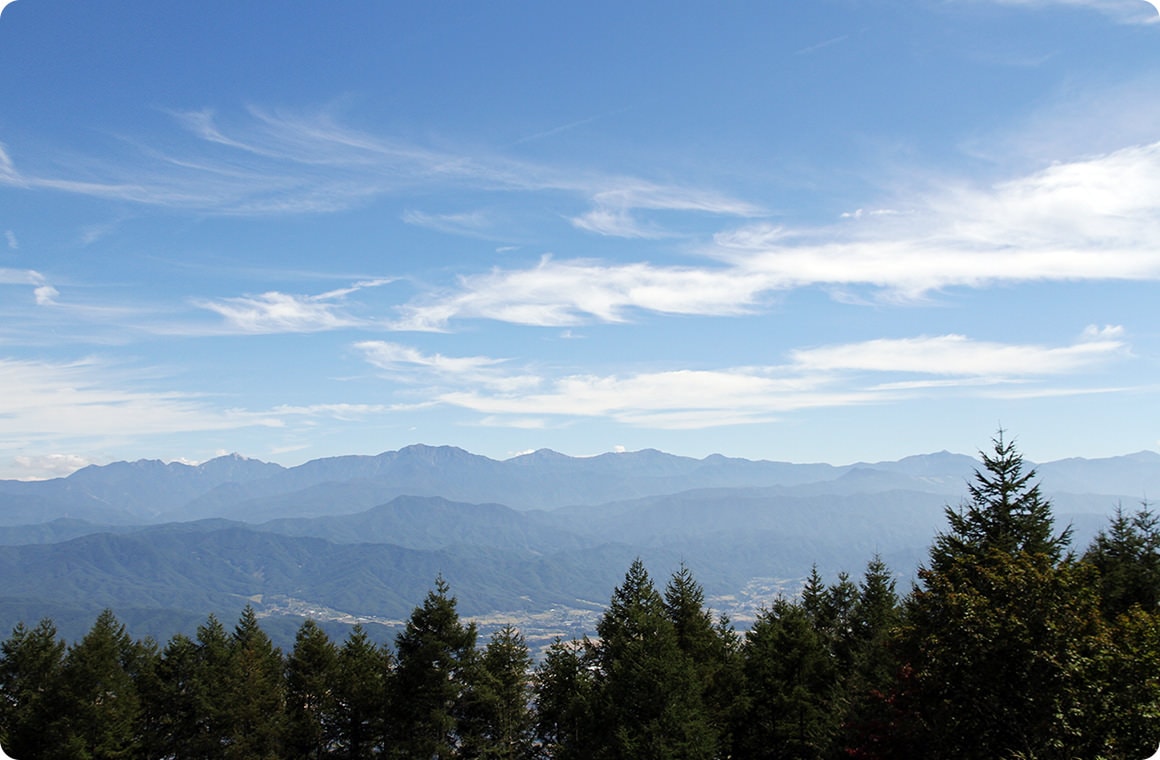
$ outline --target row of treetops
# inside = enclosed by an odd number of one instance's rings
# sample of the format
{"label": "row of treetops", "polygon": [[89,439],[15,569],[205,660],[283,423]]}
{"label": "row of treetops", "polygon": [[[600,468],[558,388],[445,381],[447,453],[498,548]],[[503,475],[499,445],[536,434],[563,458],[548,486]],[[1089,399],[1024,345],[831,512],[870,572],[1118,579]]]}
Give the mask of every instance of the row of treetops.
{"label": "row of treetops", "polygon": [[956,760],[1144,758],[1160,738],[1160,526],[1146,505],[1132,515],[1120,511],[1081,555],[1072,550],[1070,530],[1055,532],[1050,505],[1014,445],[998,433],[961,506],[946,509],[947,529],[938,535],[912,589],[900,596],[892,572],[875,557],[857,584],[844,574],[828,585],[814,570],[798,597],[775,600],[744,634],[710,612],[691,570],[683,567],[658,591],[640,560],[633,563],[597,625],[596,637],[554,643],[537,665],[516,628],[502,628],[481,648],[474,624],[460,620],[451,590],[440,578],[389,648],[376,646],[357,625],[340,645],[311,620],[303,623],[288,655],[275,648],[248,607],[230,632],[212,615],[192,638],[177,634],[164,645],[131,639],[110,610],[100,615],[85,638],[68,647],[48,619],[31,628],[19,624],[0,649],[0,746],[14,758],[577,758],[952,758]]}

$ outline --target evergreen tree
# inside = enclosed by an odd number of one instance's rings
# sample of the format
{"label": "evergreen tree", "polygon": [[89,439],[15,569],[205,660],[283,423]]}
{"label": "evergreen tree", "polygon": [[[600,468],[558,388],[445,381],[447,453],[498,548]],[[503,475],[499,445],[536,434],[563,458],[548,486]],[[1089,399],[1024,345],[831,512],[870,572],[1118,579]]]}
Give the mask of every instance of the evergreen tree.
{"label": "evergreen tree", "polygon": [[1043,759],[1085,756],[1095,718],[1086,692],[1102,633],[1092,574],[1063,554],[1070,533],[1053,534],[1050,504],[1040,496],[1039,487],[1023,469],[1022,457],[999,433],[993,456],[983,455],[984,472],[977,472],[968,510],[948,513],[949,532],[939,535],[931,552],[931,567],[919,569],[920,584],[907,602],[903,642],[909,676],[904,688],[908,725],[897,733],[913,742],[906,753],[931,758],[997,758],[1018,755]]}
{"label": "evergreen tree", "polygon": [[1136,605],[1146,612],[1156,612],[1160,603],[1160,518],[1145,503],[1140,510],[1129,516],[1118,505],[1108,529],[1099,532],[1084,556],[1084,560],[1090,563],[1098,570],[1100,577],[1101,606],[1108,618],[1113,619]]}
{"label": "evergreen tree", "polygon": [[282,655],[259,625],[254,610],[247,604],[229,641],[229,668],[223,696],[223,705],[231,725],[225,752],[226,760],[261,760],[281,757],[285,719],[285,694]]}
{"label": "evergreen tree", "polygon": [[339,725],[336,742],[336,755],[351,760],[363,760],[376,754],[382,749],[384,742],[383,708],[387,701],[387,685],[392,666],[391,654],[372,643],[361,625],[355,625],[338,653],[337,660],[338,679],[335,688],[336,714]]}
{"label": "evergreen tree", "polygon": [[55,703],[56,719],[48,728],[48,735],[56,745],[40,756],[48,758],[100,758],[110,760],[136,757],[140,750],[142,710],[134,678],[145,665],[146,651],[132,640],[111,611],[106,609],[99,615],[91,629],[80,642],[69,648],[60,673],[59,700]]}
{"label": "evergreen tree", "polygon": [[876,555],[868,564],[859,588],[853,615],[853,643],[851,661],[845,680],[845,704],[843,749],[875,742],[889,727],[895,716],[886,699],[897,677],[899,666],[893,640],[900,618],[900,610],[895,581],[885,563]]}
{"label": "evergreen tree", "polygon": [[1140,606],[1133,606],[1116,618],[1109,627],[1106,641],[1097,654],[1097,677],[1088,679],[1086,699],[1096,726],[1088,725],[1088,757],[1144,758],[1152,756],[1160,731],[1160,636],[1160,614],[1145,612]]}
{"label": "evergreen tree", "polygon": [[423,603],[413,611],[404,629],[396,638],[397,665],[392,683],[391,709],[387,727],[392,738],[390,749],[394,756],[402,758],[456,758],[459,741],[460,720],[464,709],[464,699],[477,636],[475,624],[464,625],[459,618],[455,597],[449,596],[448,584],[440,576]]}
{"label": "evergreen tree", "polygon": [[155,671],[155,677],[139,688],[143,703],[145,727],[145,744],[148,756],[181,759],[210,756],[212,749],[220,748],[220,741],[211,741],[206,738],[207,717],[213,708],[212,691],[204,676],[198,644],[186,636],[179,634],[171,638],[161,653]]}
{"label": "evergreen tree", "polygon": [[221,622],[212,614],[207,617],[207,622],[197,628],[197,657],[191,692],[192,704],[197,712],[195,743],[198,753],[204,751],[208,757],[220,757],[226,747],[232,740],[234,730],[233,695],[234,671],[231,637]]}
{"label": "evergreen tree", "polygon": [[521,632],[509,625],[495,632],[482,654],[476,661],[470,685],[464,724],[464,757],[510,760],[528,760],[534,756],[534,714],[531,708],[530,670],[532,659]]}
{"label": "evergreen tree", "polygon": [[823,758],[829,750],[837,725],[832,701],[836,672],[830,651],[803,605],[778,598],[771,607],[762,611],[746,636],[744,646],[746,711],[738,731],[738,756],[750,758]]}
{"label": "evergreen tree", "polygon": [[931,551],[931,571],[941,572],[956,564],[983,561],[993,550],[1012,555],[1022,552],[1032,555],[1043,555],[1053,562],[1058,561],[1070,543],[1071,527],[1055,535],[1051,505],[1042,495],[1034,468],[1024,473],[1024,461],[1013,441],[1005,441],[1003,430],[993,440],[993,453],[980,452],[984,470],[975,470],[975,482],[969,485],[970,502],[955,510],[946,508],[949,530],[938,535]]}
{"label": "evergreen tree", "polygon": [[599,672],[595,715],[599,738],[595,756],[603,758],[707,758],[712,756],[715,743],[701,698],[701,689],[692,660],[681,651],[674,626],[667,616],[662,598],[653,585],[641,561],[637,559],[630,568],[623,584],[615,589],[609,607],[596,625],[599,641],[595,644],[593,662]]}
{"label": "evergreen tree", "polygon": [[335,691],[337,672],[338,651],[327,635],[313,620],[306,619],[298,630],[294,647],[287,659],[286,676],[286,752],[296,758],[324,758],[338,736],[338,713]]}
{"label": "evergreen tree", "polygon": [[709,737],[716,743],[716,756],[728,756],[733,715],[740,692],[740,659],[738,653],[738,637],[726,617],[716,622],[705,604],[704,589],[694,578],[690,569],[684,563],[670,579],[664,591],[664,609],[675,630],[678,648],[692,663],[700,689],[699,697],[708,723]]}
{"label": "evergreen tree", "polygon": [[596,685],[593,671],[589,667],[591,646],[573,640],[567,642],[557,639],[546,651],[544,658],[537,668],[534,680],[535,702],[536,738],[544,755],[555,760],[584,760],[594,756],[596,729],[592,713]]}
{"label": "evergreen tree", "polygon": [[58,688],[66,649],[64,642],[58,640],[56,629],[51,620],[44,618],[31,630],[19,622],[11,636],[0,645],[0,746],[15,758],[35,758],[43,756],[49,750],[51,738],[48,733],[48,727],[55,715],[53,702]]}

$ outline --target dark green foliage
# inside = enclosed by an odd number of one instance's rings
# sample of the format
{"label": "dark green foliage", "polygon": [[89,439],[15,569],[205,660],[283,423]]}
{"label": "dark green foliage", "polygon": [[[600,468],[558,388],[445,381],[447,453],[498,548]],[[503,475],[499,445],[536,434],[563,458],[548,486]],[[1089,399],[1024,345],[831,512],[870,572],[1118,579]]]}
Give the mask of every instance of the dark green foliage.
{"label": "dark green foliage", "polygon": [[449,586],[440,576],[420,607],[416,607],[396,641],[397,665],[391,687],[391,708],[387,724],[389,749],[393,756],[401,758],[456,758],[460,730],[477,635],[475,624],[464,625],[458,615],[455,598],[449,595]]}
{"label": "dark green foliage", "polygon": [[1087,693],[1094,719],[1088,730],[1089,735],[1102,740],[1103,755],[1107,757],[1140,758],[1151,757],[1160,734],[1160,617],[1136,606],[1116,619],[1096,657],[1095,671],[1087,685]]}
{"label": "dark green foliage", "polygon": [[597,624],[598,641],[592,646],[591,659],[598,675],[594,704],[596,740],[593,758],[709,758],[716,744],[702,699],[702,688],[692,659],[679,646],[677,632],[642,562],[638,558],[631,566],[622,585],[615,589],[608,609]]}
{"label": "dark green foliage", "polygon": [[1146,612],[1156,612],[1160,601],[1160,519],[1145,503],[1140,510],[1129,516],[1118,506],[1108,528],[1098,534],[1084,556],[1084,560],[1090,563],[1098,570],[1100,577],[1101,606],[1109,620],[1137,605]]}
{"label": "dark green foliage", "polygon": [[924,756],[933,758],[1002,757],[1018,751],[1037,758],[1085,756],[1077,750],[1092,736],[1084,736],[1093,716],[1084,685],[1092,675],[1091,666],[1102,631],[1092,575],[1073,563],[1055,565],[1043,554],[993,552],[980,564],[951,568],[941,573],[922,572],[923,587],[914,594],[908,606],[907,643],[919,713],[925,733]]}
{"label": "dark green foliage", "polygon": [[353,760],[364,760],[382,748],[384,728],[383,706],[387,703],[387,685],[392,666],[391,655],[371,642],[363,628],[355,625],[338,653],[334,690],[336,717],[339,725],[334,746],[336,756]]}
{"label": "dark green foliage", "polygon": [[715,756],[727,756],[732,742],[732,727],[735,722],[735,710],[741,688],[741,659],[739,653],[739,639],[726,617],[715,622],[705,604],[704,590],[684,563],[670,579],[664,591],[664,609],[675,630],[678,648],[691,661],[699,691],[699,696],[710,734],[716,745]]}
{"label": "dark green foliage", "polygon": [[60,684],[54,706],[56,713],[46,732],[52,744],[41,756],[48,758],[105,758],[115,760],[138,757],[142,711],[137,689],[138,678],[148,663],[147,651],[131,640],[112,612],[107,610],[99,615],[91,630],[80,642],[69,649],[60,672]]}
{"label": "dark green foliage", "polygon": [[287,660],[286,671],[286,726],[285,751],[294,758],[326,758],[329,748],[336,739],[340,728],[337,698],[335,691],[336,683],[338,650],[314,620],[307,619],[300,627],[293,650]]}
{"label": "dark green foliage", "polygon": [[12,634],[0,647],[0,746],[17,758],[40,757],[49,749],[48,726],[55,716],[55,704],[65,652],[65,644],[57,639],[56,629],[50,620],[44,619],[30,630],[21,623],[17,625]]}
{"label": "dark green foliage", "polygon": [[885,702],[885,697],[891,690],[898,675],[899,665],[894,640],[900,619],[896,583],[884,562],[876,555],[868,564],[854,605],[850,638],[850,660],[844,681],[843,745],[856,748],[885,731],[894,717],[892,709]]}
{"label": "dark green foliage", "polygon": [[224,756],[228,760],[260,760],[279,757],[281,753],[284,725],[285,686],[282,655],[259,626],[253,608],[246,606],[229,641],[229,666],[221,695],[223,711],[230,725]]}
{"label": "dark green foliage", "polygon": [[511,760],[528,760],[534,756],[534,713],[531,707],[530,671],[532,660],[522,635],[513,626],[506,626],[495,633],[481,655],[475,661],[463,724],[463,757]]}
{"label": "dark green foliage", "polygon": [[543,660],[536,670],[534,681],[536,716],[535,734],[541,748],[547,757],[559,760],[579,760],[589,757],[596,738],[596,728],[592,714],[596,683],[595,675],[588,665],[590,648],[580,642],[556,640],[548,649]]}
{"label": "dark green foliage", "polygon": [[984,561],[993,550],[1013,555],[1021,552],[1046,555],[1052,561],[1058,561],[1070,542],[1070,528],[1055,535],[1050,502],[1043,498],[1033,469],[1024,473],[1023,459],[1012,441],[1006,441],[1001,429],[993,442],[993,453],[980,451],[984,470],[976,470],[974,483],[969,485],[970,501],[957,510],[946,508],[949,530],[937,536],[931,552],[931,571],[942,572],[955,564]]}
{"label": "dark green foliage", "polygon": [[837,726],[832,697],[837,675],[832,656],[823,636],[811,621],[804,605],[780,599],[761,613],[745,640],[745,711],[742,725],[738,730],[738,755],[751,758],[824,758]]}
{"label": "dark green foliage", "polygon": [[985,472],[977,472],[966,512],[948,512],[949,532],[939,535],[931,552],[931,567],[919,569],[920,584],[908,601],[903,641],[909,676],[906,687],[912,751],[930,758],[994,758],[1015,756],[1046,758],[1092,757],[1102,750],[1102,741],[1091,733],[1096,718],[1088,689],[1102,634],[1094,575],[1063,554],[1069,534],[1054,535],[1050,504],[1040,497],[1038,484],[1022,471],[1022,457],[999,433],[993,456],[983,455]]}
{"label": "dark green foliage", "polygon": [[843,572],[828,584],[815,567],[798,598],[774,601],[743,637],[707,609],[704,590],[683,565],[659,594],[640,559],[631,564],[590,640],[555,642],[535,669],[522,635],[506,627],[477,651],[475,626],[460,619],[456,600],[441,576],[396,639],[397,660],[356,625],[340,647],[312,620],[300,624],[290,656],[283,658],[248,607],[230,633],[211,614],[194,638],[176,635],[160,651],[150,642],[132,641],[111,611],[102,613],[82,640],[67,648],[50,620],[30,629],[20,624],[0,647],[0,744],[19,760],[110,758],[192,760],[296,758],[498,758],[584,760],[655,758],[907,758],[971,760],[1142,758],[1153,752],[1160,727],[1160,521],[1147,507],[1130,516],[1119,510],[1080,560],[1066,553],[1070,534],[1054,532],[1049,504],[1001,431],[961,510],[947,510],[948,529],[937,537],[912,593],[900,604],[892,572],[875,556],[858,584]]}

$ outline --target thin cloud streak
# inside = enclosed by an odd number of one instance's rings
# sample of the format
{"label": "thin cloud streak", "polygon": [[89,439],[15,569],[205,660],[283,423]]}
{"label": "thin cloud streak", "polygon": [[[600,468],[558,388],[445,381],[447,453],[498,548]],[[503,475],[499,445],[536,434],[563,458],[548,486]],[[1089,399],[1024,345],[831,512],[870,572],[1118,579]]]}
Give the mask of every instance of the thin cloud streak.
{"label": "thin cloud streak", "polygon": [[696,189],[653,184],[634,178],[563,170],[495,156],[481,158],[433,150],[360,132],[340,124],[328,113],[299,114],[250,108],[240,126],[225,126],[212,110],[169,113],[194,140],[183,154],[142,145],[118,162],[90,162],[84,176],[98,176],[97,181],[69,178],[67,167],[52,173],[20,170],[0,143],[0,185],[44,189],[225,216],[261,216],[310,213],[329,213],[357,207],[376,197],[421,188],[453,186],[498,192],[563,192],[588,198],[593,210],[575,217],[577,226],[603,234],[637,237],[636,226],[623,222],[619,229],[583,222],[589,214],[596,218],[611,209],[626,217],[633,210],[690,210],[734,216],[758,216],[762,211],[752,204]]}
{"label": "thin cloud streak", "polygon": [[484,357],[453,358],[426,355],[402,345],[372,343],[358,344],[369,362],[398,376],[412,373],[416,382],[433,369],[445,384],[459,385],[454,391],[431,387],[429,398],[436,403],[478,412],[493,426],[510,417],[518,425],[550,418],[603,417],[625,424],[663,429],[693,429],[766,422],[797,410],[897,402],[935,393],[975,394],[999,386],[1018,386],[1021,398],[1091,392],[1083,387],[1067,388],[1044,380],[1076,375],[1131,355],[1118,327],[1090,328],[1071,345],[1058,347],[978,341],[959,335],[876,340],[792,351],[787,365],[700,370],[685,369],[618,375],[573,374],[527,382],[531,376],[514,376],[518,382],[505,387],[496,369],[500,361]]}
{"label": "thin cloud streak", "polygon": [[376,287],[394,282],[389,278],[357,282],[349,287],[332,290],[318,295],[297,295],[272,291],[261,294],[220,299],[195,301],[195,305],[221,315],[230,327],[240,332],[252,334],[287,333],[307,333],[373,325],[372,321],[348,315],[342,311],[342,301],[346,296],[364,289]]}

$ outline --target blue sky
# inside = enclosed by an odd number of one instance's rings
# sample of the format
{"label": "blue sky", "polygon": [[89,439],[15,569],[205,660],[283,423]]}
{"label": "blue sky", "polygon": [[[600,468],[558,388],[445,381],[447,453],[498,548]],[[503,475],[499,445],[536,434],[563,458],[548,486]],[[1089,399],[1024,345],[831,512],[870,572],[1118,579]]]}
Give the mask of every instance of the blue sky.
{"label": "blue sky", "polygon": [[71,2],[16,0],[0,12],[0,478],[55,477],[89,463],[145,458],[199,462],[229,451],[290,465],[321,456],[377,453],[415,443],[450,444],[500,459],[545,446],[574,456],[653,447],[679,454],[848,463],[940,450],[974,453],[1002,424],[1032,460],[1107,456],[1160,447],[1160,13],[1146,0],[826,0],[738,3]]}

